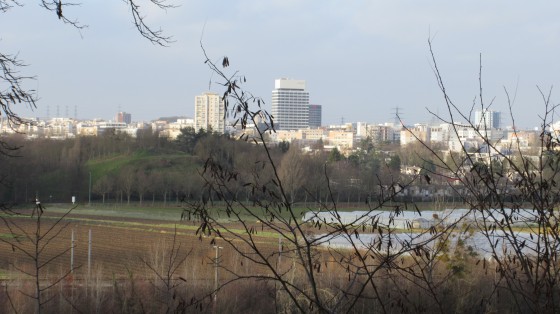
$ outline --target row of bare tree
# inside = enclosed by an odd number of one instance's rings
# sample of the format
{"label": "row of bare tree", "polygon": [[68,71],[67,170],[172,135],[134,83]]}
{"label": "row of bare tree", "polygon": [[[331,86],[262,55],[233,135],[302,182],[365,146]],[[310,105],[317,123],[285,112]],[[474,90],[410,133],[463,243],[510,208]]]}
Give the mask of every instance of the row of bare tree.
{"label": "row of bare tree", "polygon": [[[12,202],[28,202],[38,197],[45,201],[68,202],[73,195],[83,202],[89,195],[89,180],[92,173],[92,200],[96,202],[143,202],[148,199],[166,202],[171,196],[176,200],[184,197],[199,198],[203,194],[197,169],[209,157],[229,169],[251,170],[257,164],[249,165],[248,160],[256,162],[263,157],[263,152],[254,144],[203,130],[196,131],[186,128],[176,140],[167,140],[150,131],[143,131],[135,138],[121,133],[107,132],[97,137],[81,137],[63,140],[45,139],[26,140],[20,134],[5,138],[5,144],[20,148],[12,153],[18,158],[7,155],[1,156],[0,172],[4,174],[3,184],[0,188],[0,195]],[[396,150],[391,156],[381,153],[381,147],[375,147],[365,138],[362,143],[368,149],[358,150],[347,158],[335,150],[330,152],[320,151],[313,154],[304,154],[295,142],[288,146],[282,143],[271,150],[271,157],[279,167],[279,174],[285,185],[290,198],[294,202],[311,202],[310,193],[315,198],[324,200],[327,196],[323,166],[329,164],[329,178],[337,200],[347,202],[359,202],[377,197],[379,186],[391,184],[393,178],[400,176],[400,158],[408,160],[413,147]],[[273,174],[264,167],[260,172],[262,176]],[[237,193],[235,197],[250,199],[246,193]],[[98,163],[106,165],[97,168]]]}

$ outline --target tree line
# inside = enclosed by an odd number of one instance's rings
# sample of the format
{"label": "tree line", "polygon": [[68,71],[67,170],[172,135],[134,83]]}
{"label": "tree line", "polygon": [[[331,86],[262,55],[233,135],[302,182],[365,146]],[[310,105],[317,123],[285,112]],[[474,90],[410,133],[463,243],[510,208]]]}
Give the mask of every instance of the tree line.
{"label": "tree line", "polygon": [[[200,170],[208,158],[228,169],[238,169],[240,173],[250,173],[259,167],[258,163],[264,153],[255,144],[211,131],[184,128],[176,140],[168,140],[149,130],[139,132],[136,138],[126,134],[110,131],[95,137],[80,137],[61,140],[45,139],[26,139],[19,134],[3,138],[8,145],[19,148],[8,155],[1,155],[0,171],[3,175],[0,196],[3,200],[13,203],[28,203],[38,198],[45,202],[69,202],[74,195],[79,202],[88,202],[90,197],[92,202],[148,205],[157,203],[172,204],[186,198],[198,199],[203,196],[203,181],[200,175]],[[374,146],[370,138],[360,140],[357,150],[345,157],[337,148],[328,151],[318,144],[312,152],[303,152],[297,141],[291,143],[283,142],[273,145],[271,158],[278,164],[279,172],[291,201],[307,203],[314,199],[325,199],[330,194],[325,185],[324,165],[329,164],[327,175],[337,201],[346,202],[360,202],[377,198],[380,185],[387,185],[400,175],[402,161],[420,166],[425,163],[418,147],[401,148],[394,145]],[[262,177],[271,176],[270,169],[264,167],[258,171]],[[251,201],[247,193],[238,192],[234,197]],[[247,183],[250,178],[243,178]]]}

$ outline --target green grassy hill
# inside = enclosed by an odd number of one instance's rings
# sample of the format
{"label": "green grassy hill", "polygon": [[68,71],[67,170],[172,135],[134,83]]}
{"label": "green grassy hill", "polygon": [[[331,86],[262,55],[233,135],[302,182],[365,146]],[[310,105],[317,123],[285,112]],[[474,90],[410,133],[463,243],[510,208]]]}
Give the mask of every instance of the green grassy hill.
{"label": "green grassy hill", "polygon": [[150,173],[193,173],[201,165],[197,157],[188,155],[184,153],[169,154],[155,153],[144,151],[139,151],[129,155],[121,154],[104,158],[89,160],[85,165],[91,173],[93,182],[106,175],[118,175],[122,170],[128,167],[132,169],[144,171]]}

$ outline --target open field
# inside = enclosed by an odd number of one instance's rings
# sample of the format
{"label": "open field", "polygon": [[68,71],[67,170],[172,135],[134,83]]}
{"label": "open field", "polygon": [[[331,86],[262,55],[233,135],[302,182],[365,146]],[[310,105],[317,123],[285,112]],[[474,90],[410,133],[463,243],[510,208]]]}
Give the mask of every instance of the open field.
{"label": "open field", "polygon": [[[198,261],[191,261],[189,269],[192,274],[187,277],[195,277],[199,280],[209,279],[199,276],[207,272],[196,269],[206,267],[212,270],[212,261],[214,252],[213,245],[210,244],[211,238],[201,237],[195,234],[198,227],[197,223],[180,221],[180,210],[167,209],[159,210],[149,213],[130,210],[117,211],[92,209],[88,210],[75,209],[65,220],[68,224],[53,243],[49,245],[47,252],[60,252],[70,247],[72,232],[74,232],[74,265],[79,268],[74,272],[76,277],[87,275],[88,253],[88,235],[91,229],[92,239],[92,250],[91,259],[92,269],[102,268],[104,277],[125,276],[130,273],[140,276],[145,273],[145,266],[141,259],[147,260],[171,242],[176,229],[177,234],[177,240],[185,250],[192,250],[191,255],[197,257]],[[9,266],[13,263],[24,263],[25,258],[21,253],[15,252],[5,243],[0,243],[0,268],[5,274],[13,271]],[[59,208],[51,209],[47,208],[48,213],[44,216],[42,228],[48,228],[63,211]],[[32,230],[35,226],[35,221],[27,217],[10,218],[24,230]],[[51,268],[58,269],[70,268],[70,252],[52,263]],[[262,238],[264,243],[270,241],[272,246],[277,244],[277,237],[271,237],[270,233],[263,232]],[[0,225],[0,235],[9,236],[10,232],[5,225]],[[228,254],[224,253],[224,261],[229,260]]]}
{"label": "open field", "polygon": [[[41,285],[45,287],[64,277],[62,281],[51,289],[44,292],[44,299],[53,298],[45,307],[43,313],[77,312],[92,313],[118,312],[125,313],[161,313],[173,309],[184,309],[188,312],[251,313],[267,313],[283,309],[288,312],[295,310],[278,285],[255,277],[271,274],[264,266],[253,263],[222,240],[196,235],[197,223],[180,221],[181,208],[115,208],[82,206],[75,209],[64,220],[65,226],[41,254],[41,262],[51,260],[41,272]],[[411,256],[398,258],[399,268],[379,268],[372,279],[378,292],[373,293],[372,286],[366,285],[363,293],[369,297],[359,299],[352,312],[359,313],[417,311],[429,312],[438,309],[463,312],[476,306],[479,311],[501,310],[511,312],[511,302],[506,289],[499,287],[503,294],[498,298],[494,291],[496,275],[490,262],[480,263],[479,257],[463,253],[434,259],[432,277],[435,297],[425,295],[426,281],[404,270],[409,268],[419,272],[425,265]],[[31,258],[4,242],[0,242],[0,281],[4,288],[0,292],[0,312],[34,312],[33,301],[22,293],[33,294],[33,278],[22,273],[35,271]],[[344,287],[355,270],[341,267],[339,259],[352,257],[349,251],[317,246],[314,250],[314,259],[319,266],[314,274],[320,291],[328,295],[337,293],[336,287]],[[260,228],[258,221],[250,221],[257,231],[255,238],[260,250],[288,282],[306,287],[306,275],[296,258],[290,257],[287,245],[281,261],[277,254],[279,242],[277,233]],[[13,240],[24,232],[32,232],[37,228],[36,221],[28,216],[9,217],[21,230],[16,232],[8,230],[5,224],[0,224],[0,239]],[[70,207],[60,205],[47,207],[42,218],[41,230],[45,231]],[[256,276],[229,284],[219,290],[215,302],[213,293],[216,278],[215,253],[219,255],[218,282],[223,283],[238,276]],[[92,234],[91,268],[88,268],[88,233]],[[72,231],[74,236],[74,271],[66,277],[71,268]],[[235,245],[240,251],[251,252],[240,241]],[[32,248],[29,240],[20,238],[25,248]],[[231,223],[231,229],[241,233],[242,227]],[[392,309],[381,309],[379,300]],[[358,276],[357,283],[367,278]],[[172,241],[177,234],[175,246]],[[215,246],[223,247],[217,252]],[[482,303],[483,296],[489,296]]]}
{"label": "open field", "polygon": [[[165,312],[166,304],[158,304],[167,297],[159,289],[163,283],[158,274],[180,284],[181,289],[173,292],[186,297],[181,300],[202,299],[198,306],[203,309],[211,303],[210,295],[215,285],[215,251],[211,238],[196,235],[197,224],[182,222],[173,215],[181,211],[164,209],[142,214],[127,210],[118,211],[89,209],[85,210],[76,210],[63,221],[67,224],[41,254],[41,262],[47,261],[61,253],[61,257],[51,260],[42,271],[43,287],[64,276],[71,268],[71,257],[72,233],[74,233],[74,265],[76,269],[55,288],[46,293],[47,297],[53,295],[58,296],[46,308],[58,313],[60,309],[71,310],[73,306],[89,304],[77,310],[89,312],[93,309],[108,309],[131,313],[145,310],[134,308],[122,310],[121,306],[135,302],[152,309],[146,312]],[[32,301],[19,292],[32,293],[32,277],[21,272],[34,272],[33,260],[18,250],[14,251],[8,243],[0,242],[0,279],[14,301],[18,313],[32,311]],[[258,268],[242,261],[237,253],[224,246],[219,252],[220,267],[242,273],[259,272]],[[63,212],[63,208],[47,208],[42,219],[41,230],[47,230]],[[9,218],[22,230],[14,233],[33,232],[36,227],[36,221],[27,216]],[[266,247],[269,241],[271,250],[277,248],[277,238],[263,232],[260,242]],[[0,307],[0,312],[13,311],[3,290],[0,294],[0,303],[7,307]],[[172,274],[165,273],[170,269],[170,253],[175,249],[179,257],[173,267],[178,267]],[[91,268],[88,270],[88,235],[91,230],[92,237]],[[0,236],[10,238],[14,234],[4,224],[0,224]],[[219,281],[225,281],[232,277],[221,270]],[[22,238],[23,246],[32,250],[30,241]],[[166,211],[172,219],[160,216]],[[175,231],[177,235],[175,248],[173,242]],[[97,298],[88,294],[96,290]],[[157,218],[147,218],[157,213]],[[214,244],[221,245],[219,238]],[[235,290],[244,285],[240,283]]]}
{"label": "open field", "polygon": [[[170,244],[176,229],[177,240],[185,251],[192,250],[187,262],[189,277],[199,280],[213,280],[213,268],[212,261],[214,257],[213,238],[202,237],[196,234],[199,224],[180,220],[182,207],[143,207],[89,206],[85,205],[76,207],[64,221],[68,224],[46,251],[45,258],[70,248],[72,232],[74,232],[74,265],[79,268],[74,271],[75,278],[82,278],[95,269],[103,270],[97,274],[105,278],[114,278],[125,277],[130,275],[143,276],[146,272],[146,264],[141,260],[147,260]],[[13,252],[8,244],[0,242],[0,278],[9,278],[14,272],[12,264],[25,263],[26,257],[20,252]],[[245,219],[248,223],[254,225],[260,242],[271,250],[278,250],[278,236],[276,232],[262,229],[260,224],[255,220]],[[47,205],[43,228],[47,227],[70,208],[68,204]],[[55,273],[65,269],[70,269],[70,252],[52,262],[50,266]],[[34,220],[28,217],[10,218],[25,230],[31,230],[35,227]],[[91,229],[92,237],[91,269],[87,270],[88,260],[88,235]],[[225,267],[234,267],[226,263],[237,258],[226,250],[222,254]],[[0,237],[11,237],[10,231],[4,224],[0,224]],[[231,224],[232,230],[243,233],[242,227]],[[346,208],[345,210],[359,210],[359,206]],[[306,209],[300,208],[296,211],[303,213]],[[216,245],[220,245],[221,240],[217,239]],[[425,204],[426,209],[431,207]]]}

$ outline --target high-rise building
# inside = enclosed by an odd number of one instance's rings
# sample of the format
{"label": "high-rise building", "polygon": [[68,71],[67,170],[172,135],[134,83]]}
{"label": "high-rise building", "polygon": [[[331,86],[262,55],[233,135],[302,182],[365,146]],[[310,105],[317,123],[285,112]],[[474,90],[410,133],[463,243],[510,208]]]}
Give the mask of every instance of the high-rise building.
{"label": "high-rise building", "polygon": [[116,122],[123,122],[127,124],[131,124],[131,115],[130,113],[122,112],[118,112],[116,116]]}
{"label": "high-rise building", "polygon": [[306,82],[303,80],[294,80],[282,78],[275,80],[275,88],[272,92],[272,99],[271,112],[274,118],[275,126],[277,130],[293,130],[307,128],[309,127],[309,93],[305,90],[306,86]]}
{"label": "high-rise building", "polygon": [[482,111],[480,110],[475,111],[475,116],[474,125],[481,129],[492,129],[490,128],[499,129],[501,126],[501,112],[496,111],[484,110]]}
{"label": "high-rise building", "polygon": [[309,127],[312,128],[317,128],[321,126],[322,124],[322,106],[320,105],[309,105]]}
{"label": "high-rise building", "polygon": [[218,93],[207,92],[195,97],[195,130],[203,129],[206,130],[210,130],[223,134],[225,131],[225,106],[223,101]]}

